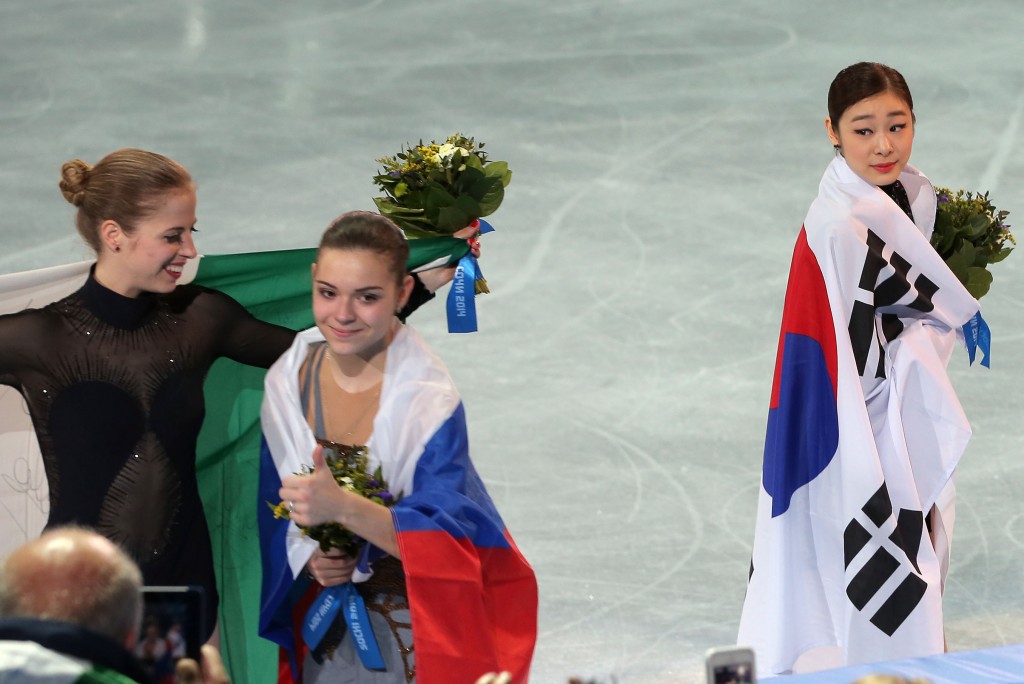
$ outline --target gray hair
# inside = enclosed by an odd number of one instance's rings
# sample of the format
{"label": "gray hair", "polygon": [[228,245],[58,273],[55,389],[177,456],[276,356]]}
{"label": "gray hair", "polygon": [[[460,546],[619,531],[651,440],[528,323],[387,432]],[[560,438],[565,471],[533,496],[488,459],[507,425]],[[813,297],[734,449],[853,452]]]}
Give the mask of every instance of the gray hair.
{"label": "gray hair", "polygon": [[123,643],[137,633],[142,611],[142,577],[138,567],[121,549],[97,533],[81,528],[59,528],[47,532],[38,539],[19,547],[0,563],[0,618],[26,617],[67,622],[83,627]]}

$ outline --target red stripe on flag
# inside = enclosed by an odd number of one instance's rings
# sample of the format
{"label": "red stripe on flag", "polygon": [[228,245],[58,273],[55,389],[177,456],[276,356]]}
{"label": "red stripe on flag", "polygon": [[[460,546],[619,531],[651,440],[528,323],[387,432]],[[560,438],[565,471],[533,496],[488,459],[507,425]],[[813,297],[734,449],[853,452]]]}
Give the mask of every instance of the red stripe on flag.
{"label": "red stripe on flag", "polygon": [[485,672],[510,671],[516,684],[526,684],[536,636],[537,586],[533,571],[513,543],[509,548],[476,548],[468,538],[454,538],[442,531],[399,532],[398,538],[405,569],[413,629],[417,683],[422,684],[471,684]]}
{"label": "red stripe on flag", "polygon": [[291,610],[293,631],[292,635],[296,650],[294,655],[297,671],[293,671],[291,664],[291,655],[287,649],[279,646],[278,671],[277,684],[297,684],[302,681],[302,669],[304,660],[309,650],[302,635],[302,628],[306,614],[316,599],[323,590],[322,586],[316,582],[312,582],[302,596],[300,600],[291,606]]}
{"label": "red stripe on flag", "polygon": [[817,341],[822,349],[834,396],[837,390],[837,350],[835,332],[828,295],[821,269],[807,241],[806,230],[802,227],[794,249],[786,295],[770,403],[771,409],[778,408],[781,373],[784,354],[785,336],[790,333],[802,335]]}

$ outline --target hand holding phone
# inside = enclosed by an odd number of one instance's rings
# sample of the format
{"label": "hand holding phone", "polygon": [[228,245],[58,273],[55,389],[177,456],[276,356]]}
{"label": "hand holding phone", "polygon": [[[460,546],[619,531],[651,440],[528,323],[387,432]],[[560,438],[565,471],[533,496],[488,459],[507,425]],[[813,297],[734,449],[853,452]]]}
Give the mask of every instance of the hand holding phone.
{"label": "hand holding phone", "polygon": [[201,664],[190,658],[184,658],[178,661],[175,674],[177,684],[231,684],[218,650],[207,643],[201,647]]}

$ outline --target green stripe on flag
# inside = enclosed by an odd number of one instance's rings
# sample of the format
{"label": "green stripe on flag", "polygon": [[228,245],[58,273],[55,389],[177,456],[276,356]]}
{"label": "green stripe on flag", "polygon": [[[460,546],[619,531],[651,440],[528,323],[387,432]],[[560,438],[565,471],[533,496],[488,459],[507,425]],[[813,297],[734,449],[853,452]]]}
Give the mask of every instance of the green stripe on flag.
{"label": "green stripe on flag", "polygon": [[193,282],[225,293],[243,305],[256,317],[262,320],[298,330],[312,326],[311,299],[311,266],[315,259],[316,249],[310,248],[267,252],[205,256],[200,260],[198,272]]}
{"label": "green stripe on flag", "polygon": [[[205,381],[206,415],[197,448],[197,475],[210,529],[221,604],[221,648],[233,682],[276,683],[278,647],[258,637],[261,567],[257,520],[259,460],[261,434],[259,420],[265,370],[247,366],[222,358],[213,365]],[[224,292],[245,306],[256,318],[297,330],[312,327],[310,268],[317,252],[313,248],[202,257],[194,283]],[[443,237],[411,240],[408,271],[436,262],[453,265],[470,250],[466,240]]]}
{"label": "green stripe on flag", "polygon": [[445,237],[437,237],[433,238],[420,238],[409,241],[410,249],[410,255],[407,264],[407,271],[412,272],[425,265],[440,262],[434,265],[453,265],[470,250],[468,242],[464,239]]}
{"label": "green stripe on flag", "polygon": [[[197,475],[210,529],[220,597],[221,649],[233,681],[276,683],[277,647],[258,637],[261,584],[261,563],[257,522],[260,441],[259,412],[262,400],[265,370],[243,365],[223,357],[212,366],[205,383],[206,415],[197,448]],[[315,258],[315,248],[247,254],[203,256],[194,283],[224,292],[244,305],[253,315],[262,320],[298,330],[310,327],[313,323],[311,308],[311,265]]]}

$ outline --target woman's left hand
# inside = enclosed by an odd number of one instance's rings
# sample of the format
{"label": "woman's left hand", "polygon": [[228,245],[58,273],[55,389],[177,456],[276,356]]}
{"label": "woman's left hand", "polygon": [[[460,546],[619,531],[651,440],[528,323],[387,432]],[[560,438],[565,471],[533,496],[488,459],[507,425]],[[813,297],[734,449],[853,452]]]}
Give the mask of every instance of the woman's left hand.
{"label": "woman's left hand", "polygon": [[337,520],[343,510],[345,494],[350,494],[339,487],[330,471],[323,453],[323,446],[317,445],[313,453],[313,461],[314,471],[310,474],[285,477],[279,490],[280,499],[288,505],[290,519],[300,526],[308,527]]}
{"label": "woman's left hand", "polygon": [[[428,269],[417,273],[421,281],[428,290],[433,293],[453,280],[456,266],[452,265]],[[470,246],[470,252],[479,259],[481,253],[479,235],[479,223],[475,221],[471,225],[456,232],[451,236],[460,239],[466,239]]]}
{"label": "woman's left hand", "polygon": [[340,585],[350,581],[356,566],[356,559],[349,556],[339,549],[332,549],[328,552],[324,552],[318,547],[308,562],[306,567],[313,578],[324,587],[328,587]]}
{"label": "woman's left hand", "polygon": [[461,239],[466,239],[470,246],[472,255],[479,258],[481,253],[479,235],[479,222],[475,221],[465,228],[453,233],[453,237]]}

